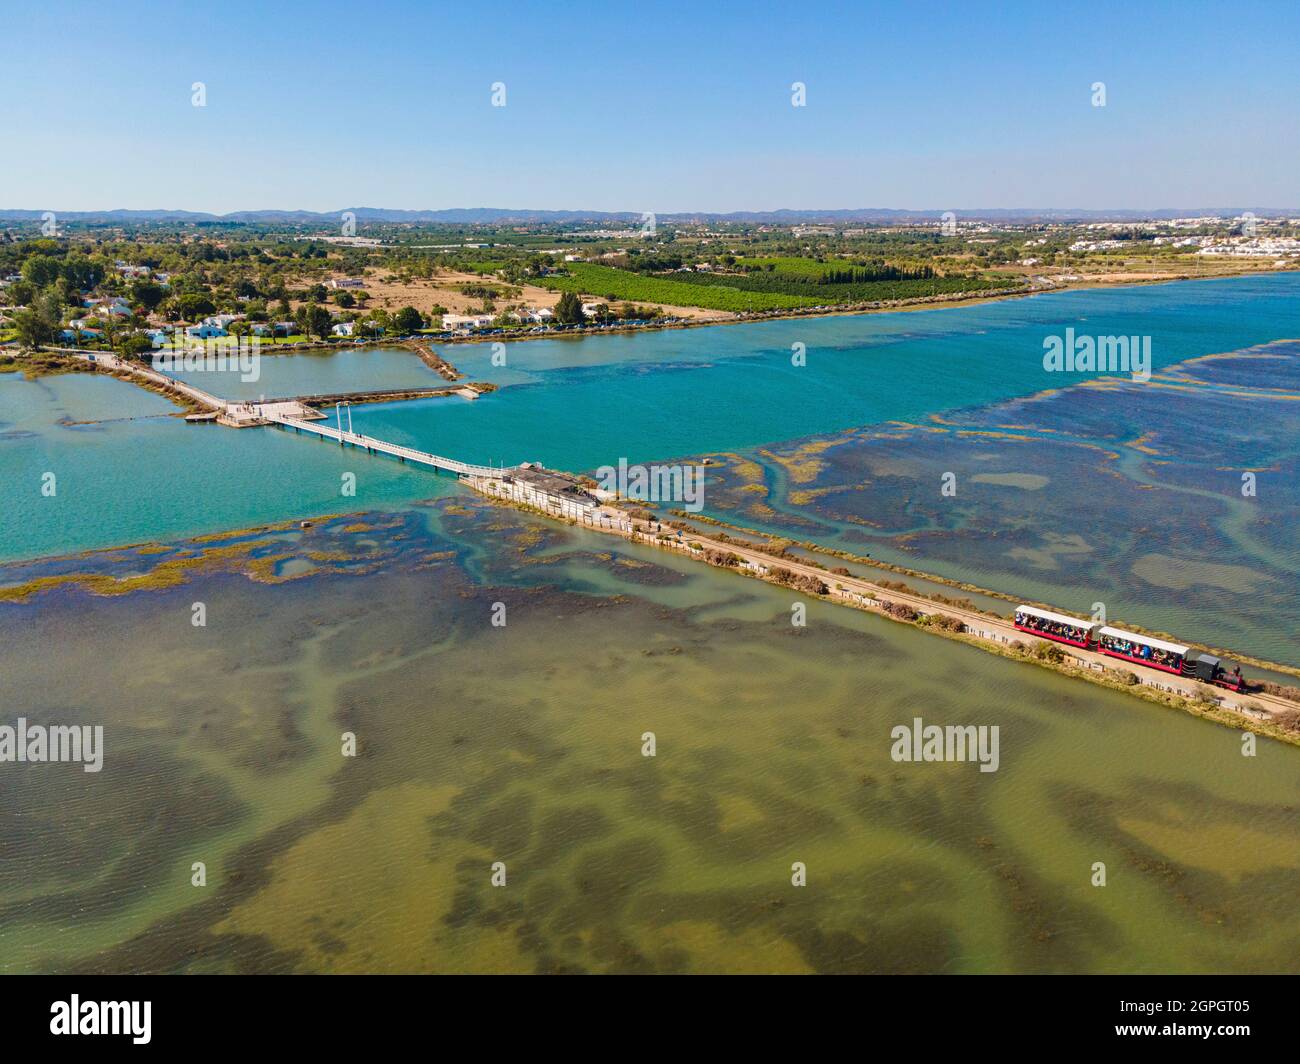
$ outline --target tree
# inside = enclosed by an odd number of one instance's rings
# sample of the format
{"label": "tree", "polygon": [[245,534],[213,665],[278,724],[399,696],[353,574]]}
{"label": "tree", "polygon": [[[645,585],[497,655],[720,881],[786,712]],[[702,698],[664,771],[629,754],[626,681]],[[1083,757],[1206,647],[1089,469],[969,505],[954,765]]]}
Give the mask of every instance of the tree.
{"label": "tree", "polygon": [[191,293],[187,293],[176,297],[176,306],[182,318],[193,320],[215,313],[216,308],[212,301],[206,295]]}
{"label": "tree", "polygon": [[142,333],[133,332],[123,336],[114,343],[115,350],[125,358],[133,358],[152,350],[153,346],[151,339]]}
{"label": "tree", "polygon": [[53,256],[35,255],[24,261],[22,268],[22,278],[37,288],[43,288],[52,284],[61,277],[60,261]]}
{"label": "tree", "polygon": [[418,310],[410,306],[404,306],[393,316],[393,326],[398,335],[407,335],[417,332],[423,325],[423,319]]}
{"label": "tree", "polygon": [[35,349],[52,341],[55,334],[54,330],[42,316],[34,310],[26,309],[17,312],[13,318],[17,339],[22,348]]}
{"label": "tree", "polygon": [[63,305],[57,294],[52,291],[47,291],[38,296],[30,309],[21,311],[14,315],[14,321],[20,345],[26,348],[34,349],[52,341],[59,331],[62,321]]}
{"label": "tree", "polygon": [[133,283],[130,290],[130,295],[133,301],[145,307],[146,310],[151,312],[159,306],[167,294],[165,289],[156,283],[144,279]]}
{"label": "tree", "polygon": [[79,290],[88,291],[94,288],[103,281],[105,273],[102,261],[90,258],[78,252],[68,254],[62,265],[61,270],[62,277]]}
{"label": "tree", "polygon": [[580,324],[586,321],[581,302],[577,295],[571,292],[564,292],[554,309],[555,321],[561,324]]}
{"label": "tree", "polygon": [[303,324],[306,332],[310,335],[315,335],[322,339],[328,337],[333,324],[333,320],[328,310],[319,304],[311,303],[304,308]]}
{"label": "tree", "polygon": [[16,306],[24,306],[30,304],[36,295],[36,288],[28,281],[16,281],[9,287],[8,292],[12,304]]}

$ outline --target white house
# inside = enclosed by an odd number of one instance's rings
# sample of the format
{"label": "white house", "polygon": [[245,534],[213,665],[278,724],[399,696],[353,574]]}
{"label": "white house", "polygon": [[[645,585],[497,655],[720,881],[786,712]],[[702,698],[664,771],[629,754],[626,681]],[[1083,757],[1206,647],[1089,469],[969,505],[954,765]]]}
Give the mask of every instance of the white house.
{"label": "white house", "polygon": [[203,325],[215,326],[223,330],[223,334],[233,322],[240,320],[241,316],[232,314],[219,314],[206,317],[199,323]]}
{"label": "white house", "polygon": [[364,280],[360,278],[335,278],[328,281],[328,286],[333,289],[360,289],[364,287]]}
{"label": "white house", "polygon": [[492,314],[471,315],[443,314],[443,329],[450,331],[454,331],[462,329],[479,329],[488,327],[494,321]]}
{"label": "white house", "polygon": [[331,331],[333,335],[343,337],[352,337],[355,332],[355,322],[343,322],[333,325]]}
{"label": "white house", "polygon": [[274,323],[256,323],[251,326],[252,334],[261,337],[289,336],[297,332],[298,326],[293,322],[276,322]]}
{"label": "white house", "polygon": [[187,337],[198,339],[206,339],[216,337],[222,337],[228,335],[227,330],[223,327],[207,322],[187,327],[185,331]]}
{"label": "white house", "polygon": [[107,316],[116,317],[128,317],[132,314],[129,304],[119,296],[112,299],[100,301],[91,308],[93,314],[103,317]]}

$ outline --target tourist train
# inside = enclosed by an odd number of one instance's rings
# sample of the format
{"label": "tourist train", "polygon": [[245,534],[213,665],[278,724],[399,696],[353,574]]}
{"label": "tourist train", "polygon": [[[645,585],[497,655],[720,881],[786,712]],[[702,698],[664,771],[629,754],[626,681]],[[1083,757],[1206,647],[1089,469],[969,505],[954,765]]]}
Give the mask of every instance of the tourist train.
{"label": "tourist train", "polygon": [[1025,605],[1018,605],[1015,611],[1014,624],[1018,630],[1083,649],[1089,649],[1143,666],[1203,681],[1237,692],[1245,691],[1247,686],[1240,667],[1208,653],[1160,639]]}

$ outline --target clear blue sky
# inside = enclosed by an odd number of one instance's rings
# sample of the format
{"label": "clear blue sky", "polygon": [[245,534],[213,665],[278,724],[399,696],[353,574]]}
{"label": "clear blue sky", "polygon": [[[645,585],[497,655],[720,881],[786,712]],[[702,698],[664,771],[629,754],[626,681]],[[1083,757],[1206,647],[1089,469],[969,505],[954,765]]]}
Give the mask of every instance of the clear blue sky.
{"label": "clear blue sky", "polygon": [[[560,2],[381,0],[263,3],[122,0],[112,4],[50,1],[6,10],[0,89],[0,207],[42,209],[177,208],[190,210],[497,207],[655,211],[865,207],[1018,207],[1300,206],[1300,2],[1141,2],[856,3]],[[807,107],[790,106],[794,81],[807,83]],[[191,106],[191,84],[206,83],[207,107]],[[491,107],[490,86],[506,84],[507,107]],[[1095,81],[1106,83],[1107,107],[1090,104]]]}

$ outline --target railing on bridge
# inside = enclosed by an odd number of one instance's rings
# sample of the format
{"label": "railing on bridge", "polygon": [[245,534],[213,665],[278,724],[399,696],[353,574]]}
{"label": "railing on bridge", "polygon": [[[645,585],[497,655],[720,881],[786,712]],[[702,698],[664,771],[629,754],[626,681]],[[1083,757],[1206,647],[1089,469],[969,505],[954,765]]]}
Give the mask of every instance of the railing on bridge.
{"label": "railing on bridge", "polygon": [[317,434],[321,436],[444,470],[465,476],[496,477],[502,475],[503,469],[466,463],[391,443],[373,437],[328,427],[324,424],[306,421],[277,412],[267,411],[264,415],[267,420],[280,425]]}

